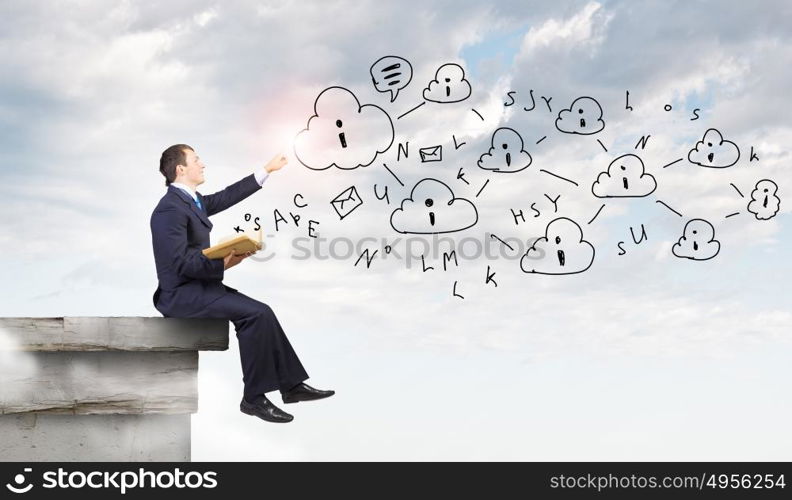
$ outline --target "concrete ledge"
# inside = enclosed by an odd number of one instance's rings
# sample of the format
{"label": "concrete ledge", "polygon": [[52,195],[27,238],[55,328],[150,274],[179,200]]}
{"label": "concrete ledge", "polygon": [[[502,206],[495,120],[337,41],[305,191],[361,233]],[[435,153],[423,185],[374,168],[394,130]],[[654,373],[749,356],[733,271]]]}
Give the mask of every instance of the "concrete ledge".
{"label": "concrete ledge", "polygon": [[229,321],[220,319],[191,319],[148,317],[79,317],[21,318],[0,318],[0,329],[17,342],[20,350],[29,351],[106,351],[111,350],[134,351],[177,351],[228,350]]}
{"label": "concrete ledge", "polygon": [[219,319],[185,319],[150,317],[64,317],[60,318],[0,318],[0,346],[5,364],[0,367],[0,461],[123,461],[182,461],[190,459],[190,415],[198,410],[198,359],[200,350],[228,350],[229,321]]}
{"label": "concrete ledge", "polygon": [[0,415],[30,412],[89,415],[94,414],[195,413],[198,408],[197,374],[198,366],[198,351],[188,352],[150,352],[145,354],[132,352],[39,352],[32,354],[38,367],[33,375],[5,375],[0,388]]}
{"label": "concrete ledge", "polygon": [[2,439],[0,462],[5,460],[28,462],[43,461],[189,461],[191,457],[190,430],[190,415],[101,415],[81,416],[28,414],[0,417],[0,435]]}

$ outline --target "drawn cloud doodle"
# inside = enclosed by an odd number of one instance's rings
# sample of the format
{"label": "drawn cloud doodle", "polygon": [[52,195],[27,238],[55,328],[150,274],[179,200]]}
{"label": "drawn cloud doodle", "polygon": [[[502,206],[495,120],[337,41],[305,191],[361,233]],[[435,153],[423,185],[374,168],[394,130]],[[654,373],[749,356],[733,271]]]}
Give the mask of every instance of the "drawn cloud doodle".
{"label": "drawn cloud doodle", "polygon": [[559,113],[555,123],[556,128],[560,131],[568,134],[591,135],[595,134],[603,130],[605,126],[603,119],[603,111],[599,103],[594,99],[590,97],[581,97],[574,100],[569,109],[562,109]]}
{"label": "drawn cloud doodle", "polygon": [[390,219],[391,225],[395,231],[405,234],[428,234],[457,232],[471,227],[478,222],[478,213],[474,204],[465,198],[456,198],[451,188],[442,182],[431,178],[427,178],[417,182],[411,192],[410,197],[402,201],[401,206],[392,213]]}
{"label": "drawn cloud doodle", "polygon": [[441,66],[437,71],[435,77],[423,91],[423,98],[427,101],[439,103],[452,103],[464,101],[471,96],[472,89],[469,81],[465,79],[464,69],[457,64],[449,63]]}
{"label": "drawn cloud doodle", "polygon": [[706,131],[701,141],[697,142],[694,148],[689,151],[688,160],[692,163],[703,167],[716,168],[726,168],[735,165],[740,157],[740,152],[738,146],[733,142],[723,139],[722,135],[717,129],[711,128]]}
{"label": "drawn cloud doodle", "polygon": [[764,179],[757,182],[755,188],[751,194],[751,200],[748,205],[747,210],[755,216],[757,220],[768,220],[774,217],[779,212],[781,199],[777,196],[778,186],[774,181],[768,179]]}
{"label": "drawn cloud doodle", "polygon": [[527,151],[523,150],[524,142],[519,133],[512,129],[504,127],[505,128],[498,128],[493,134],[490,148],[487,153],[483,154],[478,161],[478,166],[483,169],[503,173],[512,173],[521,171],[531,165],[532,161],[532,157]]}
{"label": "drawn cloud doodle", "polygon": [[632,154],[625,154],[613,160],[608,167],[607,171],[600,173],[592,186],[592,193],[599,198],[621,198],[644,197],[654,192],[657,187],[656,179],[650,174],[646,173],[644,164],[639,156]]}
{"label": "drawn cloud doodle", "polygon": [[571,219],[562,217],[553,220],[547,225],[545,236],[536,240],[521,259],[520,266],[523,272],[527,273],[551,275],[564,275],[581,273],[589,269],[593,262],[595,254],[595,248],[589,242],[585,241],[581,227]]}
{"label": "drawn cloud doodle", "polygon": [[398,96],[400,90],[406,87],[411,81],[413,74],[413,70],[411,64],[407,60],[397,56],[386,56],[379,59],[371,66],[370,71],[371,77],[376,90],[381,93],[390,92],[391,102],[394,102]]}
{"label": "drawn cloud doodle", "polygon": [[708,260],[713,258],[720,252],[720,242],[715,239],[715,231],[713,226],[708,221],[701,219],[692,219],[684,226],[683,235],[679,240],[672,248],[672,253],[677,257],[700,261]]}
{"label": "drawn cloud doodle", "polygon": [[371,104],[362,105],[354,94],[345,88],[336,86],[325,89],[318,96],[314,105],[314,115],[308,120],[307,127],[298,134],[294,142],[294,151],[298,161],[308,168],[315,170],[324,170],[334,166],[340,169],[349,170],[372,164],[377,155],[385,152],[390,148],[394,140],[394,128],[391,118],[382,108]]}

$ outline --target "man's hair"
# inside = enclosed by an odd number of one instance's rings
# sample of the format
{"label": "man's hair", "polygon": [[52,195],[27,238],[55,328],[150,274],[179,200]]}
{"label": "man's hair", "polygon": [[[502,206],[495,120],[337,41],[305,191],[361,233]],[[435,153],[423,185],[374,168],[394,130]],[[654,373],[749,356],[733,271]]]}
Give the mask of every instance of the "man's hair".
{"label": "man's hair", "polygon": [[176,169],[177,165],[186,165],[186,157],[185,150],[187,149],[193,151],[195,150],[187,144],[178,144],[169,147],[163,152],[160,161],[160,171],[165,178],[165,185],[168,186],[176,180]]}

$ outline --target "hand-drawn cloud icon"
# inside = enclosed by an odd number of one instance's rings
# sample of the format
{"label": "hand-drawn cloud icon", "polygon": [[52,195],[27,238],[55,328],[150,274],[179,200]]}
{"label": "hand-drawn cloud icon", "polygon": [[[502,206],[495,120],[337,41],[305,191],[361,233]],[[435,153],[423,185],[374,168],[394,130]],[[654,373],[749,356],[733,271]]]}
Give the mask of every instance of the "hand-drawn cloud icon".
{"label": "hand-drawn cloud icon", "polygon": [[410,197],[402,201],[401,206],[392,213],[390,221],[394,231],[405,234],[428,234],[457,232],[471,227],[478,222],[478,213],[474,204],[465,198],[456,198],[450,187],[436,179],[427,178],[418,182],[411,191]]}
{"label": "hand-drawn cloud icon", "polygon": [[370,71],[373,83],[377,91],[382,93],[391,92],[391,102],[395,101],[400,90],[406,87],[411,81],[413,74],[412,67],[408,60],[395,56],[386,56],[379,59],[371,66]]}
{"label": "hand-drawn cloud icon", "polygon": [[644,197],[654,192],[657,187],[656,179],[651,174],[645,173],[644,164],[640,157],[633,154],[625,154],[612,161],[606,171],[600,173],[592,186],[592,193],[599,198],[611,198]]}
{"label": "hand-drawn cloud icon", "polygon": [[563,133],[585,135],[593,135],[603,130],[605,126],[603,119],[603,112],[599,103],[594,99],[590,97],[581,97],[574,100],[569,109],[561,109],[555,123],[556,128]]}
{"label": "hand-drawn cloud icon", "polygon": [[689,151],[688,160],[692,163],[703,167],[718,168],[726,168],[736,164],[740,156],[740,152],[738,146],[733,142],[723,139],[722,135],[717,129],[711,128],[706,131],[701,141],[697,142],[694,148]]}
{"label": "hand-drawn cloud icon", "polygon": [[532,162],[532,157],[527,151],[523,150],[524,144],[522,137],[514,129],[503,127],[505,128],[498,128],[493,134],[490,147],[487,153],[483,154],[478,161],[478,166],[483,169],[503,173],[511,173],[518,172],[528,167]]}
{"label": "hand-drawn cloud icon", "polygon": [[420,158],[422,163],[437,162],[442,162],[442,145],[436,145],[438,146],[427,147],[419,149]]}
{"label": "hand-drawn cloud icon", "polygon": [[441,65],[437,71],[435,77],[423,91],[423,96],[426,101],[441,103],[452,103],[464,101],[471,95],[472,89],[469,81],[465,79],[464,69],[459,65],[452,63]]}
{"label": "hand-drawn cloud icon", "polygon": [[347,170],[369,165],[374,161],[377,155],[388,150],[394,141],[394,128],[391,119],[385,111],[378,106],[369,104],[361,106],[356,96],[344,87],[329,87],[319,94],[314,105],[314,114],[308,121],[307,127],[298,134],[294,142],[294,151],[297,158],[304,166],[314,170],[324,170],[333,166]]}
{"label": "hand-drawn cloud icon", "polygon": [[354,185],[346,189],[332,200],[331,199],[331,204],[341,219],[343,219],[357,208],[362,205],[363,202]]}
{"label": "hand-drawn cloud icon", "polygon": [[747,209],[750,213],[754,214],[757,220],[768,220],[774,217],[778,212],[780,208],[780,199],[777,195],[778,187],[774,181],[768,179],[764,179],[757,182],[755,189],[751,192],[751,200],[748,205]]}
{"label": "hand-drawn cloud icon", "polygon": [[552,275],[563,275],[580,273],[589,269],[593,262],[595,252],[594,248],[589,242],[584,240],[581,227],[575,222],[570,219],[562,217],[550,222],[546,229],[545,237],[537,239],[521,259],[520,266],[523,272],[528,273]]}
{"label": "hand-drawn cloud icon", "polygon": [[712,259],[719,253],[720,247],[720,242],[715,239],[715,231],[713,225],[702,219],[692,219],[684,226],[683,235],[679,240],[672,248],[672,253],[677,257],[700,261]]}

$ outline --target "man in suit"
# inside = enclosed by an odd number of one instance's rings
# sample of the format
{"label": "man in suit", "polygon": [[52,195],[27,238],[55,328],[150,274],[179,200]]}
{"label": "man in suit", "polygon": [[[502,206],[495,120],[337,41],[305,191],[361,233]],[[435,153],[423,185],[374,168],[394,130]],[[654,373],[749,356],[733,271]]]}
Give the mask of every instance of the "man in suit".
{"label": "man in suit", "polygon": [[308,376],[270,307],[222,283],[225,272],[252,254],[229,255],[224,259],[209,260],[202,254],[202,250],[210,246],[211,216],[233,206],[258,191],[271,173],[281,169],[288,161],[279,154],[262,169],[214,194],[202,195],[195,190],[204,180],[204,165],[191,146],[181,144],[170,147],[163,152],[160,161],[160,169],[168,189],[153,212],[150,221],[155,261],[159,284],[153,298],[155,308],[166,317],[199,318],[224,318],[234,323],[239,344],[245,393],[239,407],[242,412],[273,422],[290,422],[294,417],[277,407],[265,396],[268,391],[280,390],[284,404],[330,397],[335,391],[316,389],[304,383]]}

